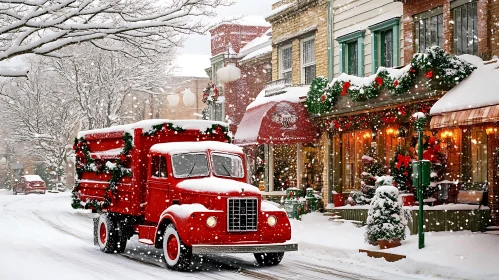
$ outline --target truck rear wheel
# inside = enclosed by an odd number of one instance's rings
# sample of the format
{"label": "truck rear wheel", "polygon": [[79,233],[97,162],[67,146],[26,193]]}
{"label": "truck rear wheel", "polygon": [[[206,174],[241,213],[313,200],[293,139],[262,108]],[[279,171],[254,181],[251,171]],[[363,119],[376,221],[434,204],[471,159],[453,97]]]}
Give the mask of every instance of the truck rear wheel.
{"label": "truck rear wheel", "polygon": [[98,244],[101,250],[106,253],[122,253],[125,251],[127,240],[127,238],[123,236],[122,231],[119,227],[119,221],[113,218],[108,214],[101,214],[98,225],[97,230],[98,240]]}
{"label": "truck rear wheel", "polygon": [[255,258],[261,267],[262,266],[272,266],[277,265],[280,263],[283,258],[284,254],[284,252],[280,252],[276,253],[256,253],[254,254]]}
{"label": "truck rear wheel", "polygon": [[173,270],[184,271],[190,266],[191,262],[192,253],[192,249],[183,243],[174,225],[170,223],[166,228],[163,237],[163,249],[165,261],[168,268]]}

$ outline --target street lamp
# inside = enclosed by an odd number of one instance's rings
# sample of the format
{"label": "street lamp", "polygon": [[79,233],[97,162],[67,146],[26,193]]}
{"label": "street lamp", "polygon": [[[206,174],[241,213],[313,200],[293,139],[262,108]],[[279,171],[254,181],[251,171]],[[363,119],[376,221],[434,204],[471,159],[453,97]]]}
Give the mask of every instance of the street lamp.
{"label": "street lamp", "polygon": [[237,80],[241,77],[241,70],[237,67],[236,66],[234,61],[232,61],[236,58],[236,54],[232,47],[233,46],[229,43],[227,47],[227,52],[226,59],[227,57],[227,62],[226,66],[223,67],[218,70],[217,71],[217,76],[220,81],[220,82],[225,83],[233,82]]}

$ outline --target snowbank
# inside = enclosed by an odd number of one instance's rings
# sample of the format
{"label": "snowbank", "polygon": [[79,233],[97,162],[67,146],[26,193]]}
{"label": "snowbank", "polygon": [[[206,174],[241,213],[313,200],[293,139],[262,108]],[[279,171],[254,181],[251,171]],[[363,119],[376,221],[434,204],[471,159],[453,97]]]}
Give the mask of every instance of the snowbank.
{"label": "snowbank", "polygon": [[237,192],[242,193],[244,188],[244,194],[251,195],[260,195],[260,190],[256,187],[252,185],[232,180],[213,177],[197,179],[190,179],[182,181],[178,184],[178,188],[191,191],[198,192],[225,194],[232,192]]}
{"label": "snowbank", "polygon": [[[311,213],[301,217],[302,221],[292,219],[292,240],[299,243],[300,252],[305,257],[346,263],[352,266],[361,266],[367,269],[372,268],[377,270],[394,271],[412,274],[421,279],[432,277],[455,279],[498,279],[499,267],[496,263],[499,258],[499,243],[496,236],[480,233],[473,233],[469,231],[451,232],[425,233],[426,237],[425,242],[426,248],[418,250],[418,236],[407,233],[407,239],[401,242],[402,246],[382,251],[390,253],[406,255],[407,259],[393,263],[389,263],[381,259],[370,258],[358,252],[359,249],[380,250],[379,247],[371,246],[364,242],[365,227],[359,228],[350,223],[339,223],[328,221],[328,218],[319,213]],[[392,279],[404,279],[404,277],[397,277]]]}

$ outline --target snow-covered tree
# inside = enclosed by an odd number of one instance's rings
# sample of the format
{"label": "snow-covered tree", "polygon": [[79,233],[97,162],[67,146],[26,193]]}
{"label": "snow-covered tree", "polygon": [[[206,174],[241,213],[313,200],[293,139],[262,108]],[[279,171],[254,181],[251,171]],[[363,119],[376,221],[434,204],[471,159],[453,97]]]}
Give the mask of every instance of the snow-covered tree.
{"label": "snow-covered tree", "polygon": [[374,245],[378,244],[378,240],[385,240],[389,241],[400,240],[405,240],[405,233],[406,221],[401,212],[402,210],[402,206],[398,200],[399,193],[397,188],[393,186],[381,186],[376,189],[375,195],[370,204],[370,208],[368,212],[367,223],[365,238],[366,242]]}
{"label": "snow-covered tree", "polygon": [[[81,116],[76,103],[72,100],[70,95],[64,94],[63,88],[61,88],[54,73],[49,72],[40,65],[33,64],[28,79],[17,79],[4,83],[0,91],[0,114],[2,121],[2,126],[7,133],[8,137],[18,145],[22,145],[24,154],[28,154],[32,159],[41,162],[51,170],[64,171],[66,166],[68,157],[72,154],[72,148],[70,144],[79,125]],[[64,174],[54,174],[54,178],[58,175],[64,176]]]}
{"label": "snow-covered tree", "polygon": [[[131,57],[140,57],[146,55],[146,51],[164,52],[180,46],[183,41],[183,34],[206,32],[210,26],[201,22],[203,16],[213,16],[215,7],[231,4],[232,0],[112,0],[108,1],[94,0],[62,0],[58,1],[46,0],[0,0],[0,61],[25,54],[31,54],[60,57],[65,55],[58,52],[68,46],[88,42],[94,46],[103,50],[121,52],[125,53]],[[16,71],[0,69],[0,76],[27,76],[27,71]],[[141,51],[130,52],[129,46]]]}
{"label": "snow-covered tree", "polygon": [[[88,44],[83,44],[69,47],[63,52],[74,55],[60,59],[43,59],[48,66],[48,69],[54,71],[64,84],[67,94],[71,95],[83,116],[83,129],[90,129],[101,128],[123,123],[129,121],[122,118],[126,115],[123,107],[126,97],[133,98],[133,93],[144,93],[151,96],[153,90],[162,87],[171,67],[168,66],[173,54],[152,53],[146,58],[136,58],[120,53],[103,51]],[[129,105],[136,103],[132,99]]]}

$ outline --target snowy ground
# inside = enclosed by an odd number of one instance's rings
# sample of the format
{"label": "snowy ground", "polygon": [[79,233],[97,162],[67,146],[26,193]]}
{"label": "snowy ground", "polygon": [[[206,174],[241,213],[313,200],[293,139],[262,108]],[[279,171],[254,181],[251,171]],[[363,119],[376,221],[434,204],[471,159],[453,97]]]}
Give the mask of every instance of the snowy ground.
{"label": "snowy ground", "polygon": [[[365,245],[362,240],[363,230],[349,225],[337,225],[318,214],[305,215],[303,221],[293,221],[293,238],[300,243],[300,251],[286,254],[280,266],[267,268],[257,267],[252,255],[209,256],[195,259],[197,264],[192,272],[182,273],[170,271],[165,269],[160,257],[161,251],[138,243],[135,238],[128,243],[126,253],[119,255],[103,254],[93,243],[91,213],[71,209],[69,193],[38,195],[22,195],[14,196],[9,192],[0,189],[0,279],[14,280],[19,279],[72,279],[117,279],[121,280],[134,279],[331,279],[494,279],[494,268],[499,275],[498,267],[487,268],[487,264],[497,261],[499,254],[499,236],[486,236],[488,242],[496,242],[488,247],[474,249],[471,241],[479,240],[481,245],[483,235],[466,236],[460,233],[454,237],[464,240],[459,243],[469,255],[459,254],[458,246],[454,246],[450,252],[436,252],[428,260],[431,264],[421,261],[417,250],[408,249],[416,246],[412,236],[403,247],[415,255],[397,263],[387,263],[382,260],[369,258],[356,252]],[[445,241],[449,236],[427,236],[428,249],[432,247],[438,240]],[[486,254],[477,262],[477,254],[483,250],[490,251],[491,246],[495,246],[495,253]],[[460,277],[455,268],[464,273],[464,277]],[[481,273],[480,270],[488,270],[488,274]],[[446,244],[456,242],[451,238]],[[458,262],[449,267],[448,262]],[[465,264],[469,267],[461,267]]]}

